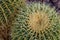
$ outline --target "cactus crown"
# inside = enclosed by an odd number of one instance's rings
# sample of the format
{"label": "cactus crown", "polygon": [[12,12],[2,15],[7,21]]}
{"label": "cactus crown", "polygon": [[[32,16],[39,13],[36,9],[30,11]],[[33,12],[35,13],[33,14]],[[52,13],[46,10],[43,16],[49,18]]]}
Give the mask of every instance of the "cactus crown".
{"label": "cactus crown", "polygon": [[44,32],[42,31],[48,28],[49,28],[49,19],[47,15],[45,13],[37,11],[38,12],[33,13],[30,15],[29,16],[29,20],[27,21],[28,23],[31,27],[31,29],[38,33],[40,33],[40,31]]}

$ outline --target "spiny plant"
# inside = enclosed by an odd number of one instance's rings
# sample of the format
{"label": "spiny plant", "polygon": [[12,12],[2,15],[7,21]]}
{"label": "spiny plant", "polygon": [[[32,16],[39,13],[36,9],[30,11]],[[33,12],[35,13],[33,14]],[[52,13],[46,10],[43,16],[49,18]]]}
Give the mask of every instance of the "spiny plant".
{"label": "spiny plant", "polygon": [[[12,25],[12,21],[14,21],[14,18],[15,18],[16,14],[18,14],[19,13],[18,8],[19,8],[18,5],[22,6],[23,5],[22,3],[24,2],[23,0],[0,0],[0,40],[11,40],[9,39],[10,33],[11,32],[11,25]],[[20,2],[19,2],[20,1]],[[19,4],[20,3],[20,4]]]}
{"label": "spiny plant", "polygon": [[21,10],[20,9],[20,14],[17,14],[17,15],[14,21],[13,22],[12,30],[11,34],[12,40],[60,40],[60,22],[57,14],[55,10],[55,8],[51,8],[50,6],[43,3],[44,4],[38,3],[33,2],[29,4],[26,4],[26,8]]}
{"label": "spiny plant", "polygon": [[[15,13],[13,13],[15,9],[16,8],[12,8],[15,6],[12,2],[11,0],[10,1],[8,0],[1,0],[0,3],[0,28],[1,26],[0,31],[1,31],[0,34],[3,39],[3,40],[7,40],[7,38],[9,34],[8,34],[10,29],[11,21],[11,20],[14,15],[13,14]],[[13,2],[14,2],[14,1],[13,0]],[[2,39],[1,38],[1,40],[2,40]]]}

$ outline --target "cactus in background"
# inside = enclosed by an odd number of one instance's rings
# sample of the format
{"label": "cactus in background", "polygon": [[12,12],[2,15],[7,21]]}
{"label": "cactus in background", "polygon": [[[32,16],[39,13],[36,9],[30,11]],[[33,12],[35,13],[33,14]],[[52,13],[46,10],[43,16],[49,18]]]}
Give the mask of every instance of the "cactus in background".
{"label": "cactus in background", "polygon": [[12,33],[11,34],[12,40],[60,40],[60,22],[57,14],[56,13],[55,9],[50,7],[48,6],[50,5],[47,5],[39,3],[33,3],[35,2],[28,4],[26,4],[26,8],[25,8],[21,10],[20,9],[20,13],[16,15],[16,17],[14,21],[13,22],[12,29]]}
{"label": "cactus in background", "polygon": [[7,0],[1,0],[0,3],[0,32],[1,30],[0,34],[2,38],[3,39],[0,38],[2,40],[2,39],[5,40],[9,40],[10,29],[11,23],[14,17],[16,11],[14,10],[16,10],[15,6],[16,6],[14,2],[15,1]]}
{"label": "cactus in background", "polygon": [[[14,18],[15,18],[16,14],[18,14],[19,12],[18,10],[19,10],[19,7],[21,7],[23,5],[24,0],[0,0],[0,40],[10,40],[9,36],[10,36],[10,33],[11,33],[11,25],[12,25],[12,21],[14,21]],[[18,6],[20,6],[18,7]],[[20,2],[19,1],[20,1]],[[20,4],[19,3],[20,3]]]}

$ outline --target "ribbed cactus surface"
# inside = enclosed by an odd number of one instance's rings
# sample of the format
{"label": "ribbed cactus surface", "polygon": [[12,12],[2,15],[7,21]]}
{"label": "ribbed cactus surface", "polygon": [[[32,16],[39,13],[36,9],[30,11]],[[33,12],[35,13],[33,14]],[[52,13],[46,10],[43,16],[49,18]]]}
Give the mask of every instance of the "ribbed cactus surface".
{"label": "ribbed cactus surface", "polygon": [[11,32],[11,28],[12,22],[13,21],[16,14],[18,14],[18,11],[16,6],[17,6],[19,0],[0,0],[0,40],[10,40],[10,36],[9,38]]}
{"label": "ribbed cactus surface", "polygon": [[18,13],[14,21],[13,22],[12,30],[11,37],[12,35],[12,40],[60,40],[60,22],[57,14],[56,13],[55,9],[50,7],[48,6],[50,5],[47,5],[39,3],[33,3],[35,2],[28,4],[26,4],[26,8],[20,10],[20,11],[19,15]]}

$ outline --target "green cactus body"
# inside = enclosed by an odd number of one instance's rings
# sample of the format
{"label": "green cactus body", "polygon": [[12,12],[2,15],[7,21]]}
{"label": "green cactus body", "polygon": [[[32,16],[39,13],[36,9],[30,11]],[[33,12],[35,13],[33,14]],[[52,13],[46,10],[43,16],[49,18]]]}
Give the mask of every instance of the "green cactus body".
{"label": "green cactus body", "polygon": [[[17,13],[18,15],[17,11],[18,13],[19,7],[23,8],[21,7],[24,3],[24,1],[22,0],[1,0],[0,3],[0,18],[1,16],[0,20],[5,21],[3,22],[7,23],[8,19],[10,20],[11,19],[7,17],[11,16],[11,17]],[[4,18],[3,19],[3,17],[4,17]]]}
{"label": "green cactus body", "polygon": [[[9,36],[7,35],[10,35],[10,30],[12,29],[10,29],[12,24],[12,20],[13,21],[16,14],[18,14],[18,8],[15,6],[19,6],[18,5],[19,0],[1,0],[0,3],[0,35],[3,39],[4,40],[9,40]],[[1,37],[0,40],[2,40]]]}
{"label": "green cactus body", "polygon": [[50,7],[48,6],[50,5],[47,5],[39,3],[32,3],[30,4],[26,4],[26,8],[24,10],[20,10],[20,14],[17,14],[17,15],[14,22],[13,23],[11,37],[12,35],[12,40],[60,40],[60,23],[58,22],[60,22],[57,14],[56,13],[55,9]]}

